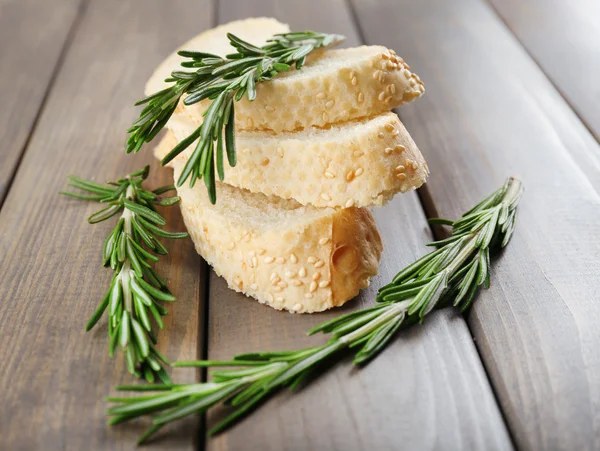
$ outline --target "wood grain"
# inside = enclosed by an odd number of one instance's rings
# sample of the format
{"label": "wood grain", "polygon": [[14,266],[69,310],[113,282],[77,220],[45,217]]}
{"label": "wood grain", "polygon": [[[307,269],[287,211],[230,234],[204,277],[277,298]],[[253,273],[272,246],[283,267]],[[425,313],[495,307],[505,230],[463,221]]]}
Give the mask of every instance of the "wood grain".
{"label": "wood grain", "polygon": [[353,1],[367,41],[393,46],[423,79],[427,91],[423,99],[400,111],[402,118],[431,164],[430,194],[442,216],[456,217],[484,195],[498,187],[509,174],[521,177],[527,190],[520,208],[516,234],[511,244],[493,266],[492,288],[480,295],[468,320],[518,449],[532,450],[600,449],[600,334],[597,297],[600,292],[600,198],[598,194],[598,166],[590,163],[600,152],[600,148],[549,81],[487,5],[477,0],[429,0],[416,3],[409,0]]}
{"label": "wood grain", "polygon": [[0,207],[4,199],[15,170],[17,166],[48,89],[60,55],[77,15],[81,0],[58,0],[50,2],[43,0],[2,0],[0,4],[0,59],[0,98],[3,104],[0,113]]}
{"label": "wood grain", "polygon": [[[384,353],[364,369],[353,368],[349,360],[345,360],[297,394],[281,393],[247,419],[229,431],[208,441],[207,450],[261,449],[270,450],[396,449],[400,446],[407,449],[511,449],[507,433],[464,320],[450,311],[435,313],[426,324],[402,333]],[[424,244],[431,237],[416,195],[408,194],[397,198],[385,208],[374,210],[385,247],[379,275],[359,298],[340,309],[317,315],[293,315],[272,310],[228,289],[224,280],[211,273],[209,300],[209,327],[208,358],[229,358],[236,353],[260,350],[293,349],[325,342],[325,336],[306,337],[306,332],[311,326],[347,311],[371,305],[377,288],[388,281],[401,268],[426,251]],[[312,29],[345,34],[348,38],[346,45],[358,45],[359,39],[345,3],[341,1],[280,2],[260,1],[245,2],[232,0],[219,3],[219,21],[224,22],[251,15],[271,15],[291,24],[293,29]],[[223,412],[219,411],[209,415],[208,422],[212,425]]]}
{"label": "wood grain", "polygon": [[[17,174],[12,188],[0,213],[0,261],[2,312],[0,317],[2,368],[0,372],[0,450],[61,449],[133,449],[135,438],[149,425],[145,422],[116,427],[106,426],[104,397],[110,395],[117,383],[134,383],[120,356],[112,360],[108,357],[105,320],[95,330],[85,335],[85,323],[108,287],[111,272],[101,267],[100,253],[103,240],[112,226],[107,223],[91,226],[85,220],[98,206],[56,194],[66,186],[66,176],[71,173],[98,180],[115,179],[151,161],[151,153],[146,151],[134,157],[124,155],[125,130],[138,112],[131,106],[143,93],[143,85],[157,64],[182,40],[210,25],[210,2],[179,0],[169,2],[141,0],[93,0],[87,9]],[[205,280],[200,261],[188,240],[167,243],[171,252],[158,267],[179,300],[169,307],[159,346],[171,360],[197,358]],[[190,449],[194,447],[193,429],[196,422],[192,419],[174,426],[175,433],[167,442],[155,441],[156,449]],[[170,230],[184,228],[177,207],[165,210]],[[153,186],[166,183],[171,174],[154,163],[154,173],[148,183]],[[180,381],[195,381],[194,373],[180,372],[173,375]]]}
{"label": "wood grain", "polygon": [[600,141],[600,87],[598,81],[600,74],[600,3],[596,0],[529,0],[525,2],[517,0],[488,0],[518,39],[540,66],[595,136]]}

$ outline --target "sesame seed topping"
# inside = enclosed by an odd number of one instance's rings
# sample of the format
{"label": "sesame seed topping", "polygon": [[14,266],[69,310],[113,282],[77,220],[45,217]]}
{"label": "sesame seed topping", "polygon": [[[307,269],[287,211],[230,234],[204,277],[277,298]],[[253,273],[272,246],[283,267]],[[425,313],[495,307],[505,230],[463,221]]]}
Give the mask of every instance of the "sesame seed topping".
{"label": "sesame seed topping", "polygon": [[293,271],[288,271],[290,270],[286,271],[285,272],[285,277],[288,278],[293,278],[297,276],[297,273]]}
{"label": "sesame seed topping", "polygon": [[317,282],[313,281],[310,285],[309,290],[311,293],[315,291],[316,291],[317,287],[318,287]]}
{"label": "sesame seed topping", "polygon": [[275,259],[273,257],[269,256],[268,256],[264,258],[263,261],[268,264],[273,263]]}
{"label": "sesame seed topping", "polygon": [[288,286],[287,282],[283,281],[279,281],[277,285],[283,289],[283,288],[287,288]]}
{"label": "sesame seed topping", "polygon": [[362,167],[360,167],[355,170],[355,177],[357,177],[363,174],[364,170]]}
{"label": "sesame seed topping", "polygon": [[393,61],[388,61],[386,65],[386,67],[390,70],[394,69],[396,65]]}
{"label": "sesame seed topping", "polygon": [[353,77],[351,80],[351,84],[354,86],[356,86],[358,82],[356,77]]}
{"label": "sesame seed topping", "polygon": [[326,97],[325,93],[321,92],[316,95],[316,98],[322,100],[320,99],[324,99]]}
{"label": "sesame seed topping", "polygon": [[310,299],[314,298],[313,297],[313,294],[311,293],[305,293],[305,298]]}
{"label": "sesame seed topping", "polygon": [[329,286],[330,282],[329,280],[322,280],[324,281],[319,282],[319,287],[321,288],[325,288],[325,287]]}
{"label": "sesame seed topping", "polygon": [[410,79],[411,73],[406,69],[404,69],[403,72],[402,72],[406,79]]}
{"label": "sesame seed topping", "polygon": [[258,260],[256,256],[252,257],[251,261],[252,265],[253,268],[258,266]]}
{"label": "sesame seed topping", "polygon": [[279,286],[275,286],[274,289],[275,292],[281,292],[282,290],[283,289]]}
{"label": "sesame seed topping", "polygon": [[253,128],[254,124],[254,122],[252,118],[250,117],[248,117],[246,121],[246,123],[247,127],[252,128]]}
{"label": "sesame seed topping", "polygon": [[348,172],[346,176],[346,180],[349,182],[353,180],[354,178],[354,170],[353,172],[352,170]]}
{"label": "sesame seed topping", "polygon": [[319,244],[322,245],[327,244],[330,240],[330,238],[328,237],[324,237],[326,238],[322,238],[319,240]]}
{"label": "sesame seed topping", "polygon": [[384,99],[384,103],[390,103],[392,99],[392,96],[389,96]]}
{"label": "sesame seed topping", "polygon": [[328,109],[332,108],[334,106],[335,102],[334,100],[330,100],[326,102],[325,107]]}
{"label": "sesame seed topping", "polygon": [[316,268],[320,268],[324,266],[324,262],[322,260],[320,260],[318,261],[314,264],[315,269]]}
{"label": "sesame seed topping", "polygon": [[409,82],[409,83],[411,87],[415,87],[417,83],[415,80],[415,79],[410,78],[412,79]]}
{"label": "sesame seed topping", "polygon": [[271,279],[271,283],[273,286],[277,286],[277,284],[282,280],[278,277]]}
{"label": "sesame seed topping", "polygon": [[265,166],[269,164],[270,161],[269,158],[263,158],[265,159],[261,160],[260,164],[261,166]]}
{"label": "sesame seed topping", "polygon": [[276,296],[276,300],[278,303],[282,303],[284,302],[284,298],[282,296],[278,296],[277,298]]}
{"label": "sesame seed topping", "polygon": [[346,208],[351,208],[354,204],[355,203],[354,199],[348,199],[348,200],[345,205]]}
{"label": "sesame seed topping", "polygon": [[388,84],[387,91],[391,94],[395,94],[396,92],[396,88],[394,84],[390,84],[389,86]]}
{"label": "sesame seed topping", "polygon": [[326,201],[330,201],[331,199],[331,198],[328,194],[324,193],[321,193],[320,197],[324,200]]}
{"label": "sesame seed topping", "polygon": [[381,72],[380,70],[376,70],[373,74],[373,78],[376,79],[380,78]]}
{"label": "sesame seed topping", "polygon": [[383,132],[379,132],[378,134],[378,138],[382,139],[384,138],[384,134]]}
{"label": "sesame seed topping", "polygon": [[311,263],[315,263],[317,260],[317,258],[313,256],[309,256],[307,259],[307,262],[313,264]]}
{"label": "sesame seed topping", "polygon": [[293,253],[291,253],[290,256],[290,261],[294,264],[296,264],[298,261],[297,256]]}
{"label": "sesame seed topping", "polygon": [[359,150],[357,150],[353,152],[353,155],[356,157],[360,157],[364,155],[364,152]]}
{"label": "sesame seed topping", "polygon": [[278,154],[282,159],[284,155],[283,149],[281,147],[277,147],[276,151],[277,151]]}
{"label": "sesame seed topping", "polygon": [[262,248],[260,248],[257,250],[257,254],[260,256],[264,255],[266,252],[266,250]]}
{"label": "sesame seed topping", "polygon": [[378,98],[381,101],[383,101],[385,97],[385,92],[383,91],[379,93]]}
{"label": "sesame seed topping", "polygon": [[305,277],[306,275],[306,269],[303,267],[299,269],[298,275],[301,277]]}
{"label": "sesame seed topping", "polygon": [[335,176],[334,174],[328,171],[325,171],[324,175],[326,176],[324,177],[330,178],[334,178]]}
{"label": "sesame seed topping", "polygon": [[399,144],[395,146],[395,151],[399,153],[403,152],[406,149],[405,146]]}
{"label": "sesame seed topping", "polygon": [[273,107],[269,105],[265,105],[265,110],[270,112],[274,111],[274,108]]}
{"label": "sesame seed topping", "polygon": [[382,53],[384,54],[381,54],[381,58],[385,60],[388,60],[390,57],[390,55],[386,53]]}
{"label": "sesame seed topping", "polygon": [[295,311],[299,311],[303,308],[303,304],[299,303],[296,304],[291,308]]}
{"label": "sesame seed topping", "polygon": [[364,99],[364,94],[361,92],[359,92],[357,96],[357,99],[359,103],[362,103]]}
{"label": "sesame seed topping", "polygon": [[258,289],[258,285],[255,283],[254,283],[249,287],[253,290],[257,290]]}
{"label": "sesame seed topping", "polygon": [[279,258],[275,258],[277,259],[275,260],[277,264],[281,264],[285,263],[285,258],[281,257],[277,257]]}
{"label": "sesame seed topping", "polygon": [[322,118],[323,122],[327,123],[329,119],[329,118],[326,112],[323,112],[322,114]]}
{"label": "sesame seed topping", "polygon": [[379,81],[380,83],[384,83],[386,79],[386,74],[385,72],[381,72],[379,77]]}
{"label": "sesame seed topping", "polygon": [[314,281],[318,281],[321,277],[321,273],[317,271],[313,274],[312,278]]}
{"label": "sesame seed topping", "polygon": [[303,285],[303,282],[301,280],[297,279],[293,279],[291,283],[295,286],[299,286]]}
{"label": "sesame seed topping", "polygon": [[355,70],[351,70],[350,74],[350,78],[355,78],[356,76],[357,75]]}
{"label": "sesame seed topping", "polygon": [[405,173],[397,173],[396,176],[398,179],[402,181],[406,179],[407,177]]}
{"label": "sesame seed topping", "polygon": [[278,278],[278,274],[276,272],[272,272],[270,276],[270,280],[276,279]]}
{"label": "sesame seed topping", "polygon": [[398,172],[404,172],[405,170],[405,166],[401,165],[399,165],[394,169]]}
{"label": "sesame seed topping", "polygon": [[391,132],[396,128],[392,125],[394,124],[389,123],[385,125],[385,128],[389,131]]}
{"label": "sesame seed topping", "polygon": [[384,150],[385,154],[390,155],[393,151],[393,149],[391,148],[387,148]]}

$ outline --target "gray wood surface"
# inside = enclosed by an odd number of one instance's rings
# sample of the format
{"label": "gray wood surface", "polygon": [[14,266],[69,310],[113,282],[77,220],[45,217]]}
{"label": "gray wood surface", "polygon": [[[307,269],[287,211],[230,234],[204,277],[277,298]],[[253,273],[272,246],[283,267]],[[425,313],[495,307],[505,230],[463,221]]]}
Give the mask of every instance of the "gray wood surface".
{"label": "gray wood surface", "polygon": [[600,140],[600,47],[600,0],[488,0],[506,24],[544,71],[597,138]]}
{"label": "gray wood surface", "polygon": [[[237,450],[241,449],[288,450],[431,449],[511,449],[510,440],[464,320],[450,311],[435,313],[426,324],[400,334],[397,340],[377,359],[360,371],[352,367],[350,360],[344,360],[297,394],[281,393],[233,429],[208,441],[208,450]],[[325,342],[325,336],[306,337],[305,333],[312,326],[347,311],[371,305],[377,288],[388,281],[401,268],[427,251],[424,244],[431,237],[416,195],[412,193],[398,197],[387,207],[373,210],[385,245],[379,275],[361,296],[341,309],[314,315],[295,315],[275,311],[228,289],[224,280],[211,273],[209,297],[209,321],[208,354],[210,359],[229,358],[238,353],[247,351],[293,349]],[[339,0],[298,2],[250,1],[220,1],[218,19],[223,22],[254,15],[270,15],[290,24],[294,30],[311,29],[342,33],[347,36],[347,46],[359,45],[360,41],[345,2]],[[208,423],[212,425],[223,412],[217,411],[209,415]]]}
{"label": "gray wood surface", "polygon": [[[88,225],[86,219],[98,206],[58,195],[58,191],[66,187],[66,176],[71,173],[98,180],[117,178],[152,161],[149,149],[134,157],[124,155],[125,131],[137,112],[132,106],[135,99],[143,95],[143,85],[157,64],[180,42],[210,24],[210,3],[197,1],[91,0],[49,98],[0,215],[0,261],[2,312],[0,316],[0,352],[2,363],[0,374],[0,450],[60,450],[133,449],[135,440],[148,424],[143,422],[111,428],[106,425],[104,397],[111,395],[114,385],[136,381],[127,372],[122,357],[108,358],[106,323],[101,321],[98,328],[88,334],[84,332],[85,323],[108,287],[110,271],[101,267],[100,250],[111,224]],[[169,243],[170,254],[158,267],[180,301],[170,305],[158,346],[171,360],[196,358],[200,337],[199,324],[203,323],[202,296],[206,282],[201,261],[188,240]],[[191,419],[174,426],[168,440],[155,442],[155,449],[193,449],[195,420]],[[157,187],[171,179],[170,172],[156,165],[149,183]],[[181,230],[183,226],[178,208],[164,210],[170,227]],[[180,371],[173,375],[180,381],[195,381],[194,372]]]}
{"label": "gray wood surface", "polygon": [[598,301],[600,290],[600,198],[598,194],[598,167],[592,159],[600,153],[600,148],[563,99],[485,2],[474,0],[430,0],[419,2],[407,0],[353,0],[364,35],[368,41],[393,46],[425,81],[426,97],[401,111],[402,118],[429,161],[432,175],[428,184],[433,202],[443,216],[455,217],[500,184],[508,174],[521,177],[526,187],[514,240],[494,265],[492,288],[481,294],[468,320],[517,447],[532,450],[600,449],[600,337]]}
{"label": "gray wood surface", "polygon": [[67,41],[67,38],[76,18],[81,0],[1,0],[0,6],[0,97],[2,104],[0,111],[0,206],[4,199],[9,185],[19,161],[48,89],[60,55]]}

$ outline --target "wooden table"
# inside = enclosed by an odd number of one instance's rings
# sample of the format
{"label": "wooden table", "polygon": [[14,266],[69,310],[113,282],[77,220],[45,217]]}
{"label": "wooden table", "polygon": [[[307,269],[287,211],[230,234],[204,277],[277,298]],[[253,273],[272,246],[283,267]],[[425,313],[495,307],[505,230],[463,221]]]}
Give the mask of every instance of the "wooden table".
{"label": "wooden table", "polygon": [[[425,81],[427,95],[398,112],[430,164],[431,176],[427,186],[374,211],[386,247],[378,278],[344,311],[372,304],[375,290],[403,266],[427,251],[423,243],[432,238],[425,218],[436,215],[455,218],[512,174],[520,177],[527,186],[513,243],[493,265],[493,282],[465,318],[450,310],[435,312],[424,324],[401,333],[383,354],[361,371],[343,361],[296,395],[282,393],[235,428],[211,440],[203,433],[219,411],[204,419],[183,421],[160,433],[149,449],[290,450],[484,449],[573,450],[600,449],[600,73],[600,3],[596,0],[295,0],[170,0],[1,0],[0,13],[0,450],[60,450],[130,449],[147,422],[109,428],[105,424],[103,400],[117,383],[132,383],[121,357],[107,357],[107,336],[102,327],[85,335],[83,326],[106,289],[111,273],[101,268],[99,251],[110,224],[90,226],[84,220],[97,206],[58,196],[70,173],[99,180],[114,179],[153,160],[148,151],[130,157],[123,153],[125,131],[137,112],[132,105],[155,66],[181,42],[215,24],[249,16],[269,15],[291,24],[293,29],[313,29],[347,35],[347,45],[381,44],[394,48]],[[307,328],[341,311],[309,316],[276,312],[227,289],[185,241],[169,243],[171,253],[158,266],[179,299],[171,308],[160,344],[169,359],[225,358],[244,351],[292,348],[322,342],[323,337],[305,337]],[[180,368],[172,373],[177,381],[195,381],[204,375]],[[171,174],[156,165],[151,185],[167,182]],[[183,227],[177,208],[166,212],[174,229]]]}

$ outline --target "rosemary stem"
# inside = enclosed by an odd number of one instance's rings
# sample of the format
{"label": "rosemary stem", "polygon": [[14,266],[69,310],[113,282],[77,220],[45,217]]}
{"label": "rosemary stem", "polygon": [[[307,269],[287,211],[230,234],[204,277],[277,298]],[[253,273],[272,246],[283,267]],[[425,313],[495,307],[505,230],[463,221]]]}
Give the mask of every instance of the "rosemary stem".
{"label": "rosemary stem", "polygon": [[412,298],[390,305],[386,312],[378,316],[366,324],[354,331],[340,337],[339,341],[345,344],[350,344],[356,340],[363,337],[374,330],[382,324],[406,312],[413,300]]}

